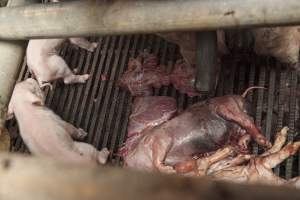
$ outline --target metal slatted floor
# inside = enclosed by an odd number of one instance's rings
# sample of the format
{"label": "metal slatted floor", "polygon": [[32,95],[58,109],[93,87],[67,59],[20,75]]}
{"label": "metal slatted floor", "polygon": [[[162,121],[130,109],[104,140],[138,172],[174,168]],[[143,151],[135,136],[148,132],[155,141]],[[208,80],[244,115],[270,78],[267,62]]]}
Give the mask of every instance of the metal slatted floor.
{"label": "metal slatted floor", "polygon": [[[79,85],[65,85],[59,81],[55,82],[53,91],[46,90],[47,99],[46,104],[65,120],[85,130],[89,133],[86,141],[99,148],[107,147],[115,153],[126,137],[127,124],[131,109],[132,96],[115,84],[126,68],[129,57],[134,57],[145,49],[158,55],[161,63],[167,66],[167,70],[170,72],[176,60],[180,57],[178,49],[175,45],[168,43],[160,38],[153,35],[130,35],[128,36],[110,36],[90,39],[94,41],[98,41],[99,45],[95,52],[91,53],[81,49],[76,49],[73,45],[67,44],[63,46],[60,53],[72,69],[77,68],[78,74],[89,73],[91,77],[86,84]],[[249,93],[248,97],[255,107],[255,114],[256,124],[261,127],[266,136],[273,141],[273,134],[286,124],[290,128],[289,141],[293,140],[299,128],[299,98],[297,98],[298,80],[295,73],[285,70],[277,63],[270,59],[263,59],[248,55],[245,59],[226,58],[223,59],[223,67],[217,89],[217,96],[228,94],[241,94],[247,87],[255,85],[264,86],[269,90],[258,90]],[[155,90],[155,95],[166,95],[176,97],[180,110],[201,99],[196,97],[190,98],[180,93],[170,86]],[[283,177],[289,178],[300,174],[299,154],[278,167],[275,171]],[[8,122],[8,127],[13,136],[12,141],[11,151],[28,152],[17,132],[16,122],[13,120]],[[25,62],[21,69],[18,81],[30,77]],[[113,154],[109,158],[111,164],[120,164],[120,158]],[[254,151],[260,151],[255,144]]]}

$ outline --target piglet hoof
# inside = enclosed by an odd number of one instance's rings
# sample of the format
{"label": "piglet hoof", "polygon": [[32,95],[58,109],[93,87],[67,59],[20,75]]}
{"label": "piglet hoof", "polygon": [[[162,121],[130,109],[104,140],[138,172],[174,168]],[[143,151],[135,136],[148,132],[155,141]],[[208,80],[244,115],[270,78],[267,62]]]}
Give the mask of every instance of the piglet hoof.
{"label": "piglet hoof", "polygon": [[99,163],[102,164],[106,164],[108,157],[110,153],[110,151],[106,148],[104,148],[100,151],[99,152],[97,158]]}
{"label": "piglet hoof", "polygon": [[89,46],[91,47],[87,49],[88,51],[93,52],[94,52],[95,48],[96,49],[98,45],[98,43],[94,42]]}
{"label": "piglet hoof", "polygon": [[161,166],[159,169],[160,172],[168,174],[172,174],[176,173],[176,170],[171,166]]}
{"label": "piglet hoof", "polygon": [[82,82],[83,83],[85,83],[89,78],[89,74],[85,74],[81,76]]}
{"label": "piglet hoof", "polygon": [[78,130],[78,139],[80,140],[82,140],[89,134],[82,129],[80,127]]}
{"label": "piglet hoof", "polygon": [[78,68],[74,68],[73,71],[74,74],[76,74],[80,71],[79,70]]}

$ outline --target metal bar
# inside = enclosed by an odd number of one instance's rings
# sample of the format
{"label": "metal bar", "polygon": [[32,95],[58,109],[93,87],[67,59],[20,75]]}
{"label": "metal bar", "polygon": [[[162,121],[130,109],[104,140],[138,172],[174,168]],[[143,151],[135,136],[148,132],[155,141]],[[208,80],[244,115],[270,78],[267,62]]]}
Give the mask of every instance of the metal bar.
{"label": "metal bar", "polygon": [[213,94],[214,92],[216,80],[217,66],[217,36],[215,31],[203,31],[197,33],[197,56],[196,73],[195,88],[200,92],[205,92],[209,94]]}
{"label": "metal bar", "polygon": [[192,30],[214,30],[220,28],[259,26],[284,25],[293,25],[300,24],[300,0],[244,0],[242,4],[239,0],[218,0],[214,1],[208,0],[168,0],[164,1],[156,0],[134,0],[130,1],[116,0],[113,1],[79,1],[49,4],[39,4],[21,7],[9,8],[0,8],[0,39],[52,38],[78,36],[103,35],[117,34],[161,32]]}
{"label": "metal bar", "polygon": [[293,188],[258,185],[241,185],[237,184],[213,181],[206,178],[192,178],[141,172],[109,167],[101,167],[93,165],[87,165],[85,166],[63,163],[44,158],[5,154],[0,154],[0,161],[1,165],[0,170],[0,188],[1,186],[0,195],[2,199],[19,200],[41,200],[59,199],[70,200],[77,200],[86,199],[93,200],[100,199],[104,200],[113,199],[121,199],[125,200],[134,199],[142,199],[147,200],[154,199],[179,200],[186,199],[190,200],[194,199],[201,200],[207,199],[214,200],[221,200],[225,199],[238,200],[242,199],[247,200],[253,199],[258,200],[268,199],[277,200],[285,199],[294,200],[299,199],[300,194],[298,190]]}
{"label": "metal bar", "polygon": [[271,138],[272,132],[272,123],[273,113],[275,96],[275,88],[276,74],[275,69],[273,69],[271,68],[269,84],[269,87],[267,91],[267,99],[268,97],[267,104],[267,108],[266,125],[266,129],[265,133],[268,140],[272,139]]}
{"label": "metal bar", "polygon": [[[294,71],[290,71],[289,75],[290,83],[290,88],[289,107],[289,116],[288,125],[289,129],[288,142],[290,142],[294,140],[295,128],[296,115],[297,97],[296,99],[297,85],[298,80],[297,76],[298,76],[296,72]],[[289,179],[292,178],[293,169],[293,165],[294,157],[290,157],[287,161],[286,159],[285,178]]]}
{"label": "metal bar", "polygon": [[[119,98],[123,95],[121,95],[122,92],[119,87],[115,87],[114,95],[112,104],[111,108],[109,112],[110,116],[108,120],[108,126],[107,131],[112,130],[113,128],[113,133],[112,135],[110,149],[111,152],[116,152],[119,146],[117,144],[117,138],[119,134],[118,128],[119,128],[120,123],[121,111],[123,110],[124,100],[124,99]],[[125,45],[123,49],[122,51],[121,49],[121,56],[119,66],[120,67],[114,66],[118,68],[118,70],[115,79],[118,79],[121,75],[122,71],[123,72],[126,65],[125,63],[128,59],[128,53],[132,37],[128,36],[124,38],[125,42]],[[118,141],[123,143],[124,141],[125,140],[120,141],[119,139]],[[113,154],[110,154],[110,158],[112,158]],[[118,119],[120,120],[115,120]]]}
{"label": "metal bar", "polygon": [[[283,127],[284,109],[284,98],[285,92],[284,92],[286,88],[287,76],[286,71],[282,71],[280,73],[279,83],[279,87],[278,104],[278,111],[276,127],[276,131],[278,131]],[[279,166],[278,165],[275,169],[275,173],[278,175],[282,174],[281,173],[281,167]],[[281,70],[281,66],[278,62],[276,64],[279,72]]]}
{"label": "metal bar", "polygon": [[[262,119],[263,105],[265,93],[264,90],[258,90],[257,93],[257,102],[256,107],[255,122],[256,126],[260,128],[262,127]],[[265,87],[266,81],[266,63],[261,59],[260,58],[258,63],[257,63],[259,67],[259,71],[258,86],[260,86]],[[256,155],[258,152],[259,148],[257,144],[255,142],[253,145],[253,151]]]}

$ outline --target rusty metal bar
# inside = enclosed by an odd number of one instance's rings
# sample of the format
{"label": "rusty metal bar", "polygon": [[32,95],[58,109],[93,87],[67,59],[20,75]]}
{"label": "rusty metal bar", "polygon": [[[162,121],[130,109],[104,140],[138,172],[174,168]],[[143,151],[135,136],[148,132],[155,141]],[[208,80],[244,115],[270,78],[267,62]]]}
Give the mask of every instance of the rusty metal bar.
{"label": "rusty metal bar", "polygon": [[0,8],[0,39],[56,38],[59,37],[82,36],[136,33],[161,32],[191,30],[211,30],[220,28],[259,26],[282,25],[291,25],[300,24],[300,0],[244,0],[241,4],[241,0],[167,0],[163,1],[157,0],[131,0],[127,1],[121,0],[115,0],[113,1],[79,1],[49,4],[40,4],[11,8]]}

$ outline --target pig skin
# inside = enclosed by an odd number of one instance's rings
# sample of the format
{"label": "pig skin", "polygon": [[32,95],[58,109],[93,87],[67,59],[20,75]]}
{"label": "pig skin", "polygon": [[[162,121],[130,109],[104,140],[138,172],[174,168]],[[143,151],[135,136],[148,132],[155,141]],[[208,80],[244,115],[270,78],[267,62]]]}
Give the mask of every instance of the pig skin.
{"label": "pig skin", "polygon": [[64,121],[57,115],[45,106],[44,95],[37,82],[33,79],[30,78],[22,82],[16,84],[12,96],[8,109],[8,115],[14,114],[17,120],[22,138],[32,154],[39,156],[49,156],[62,161],[82,164],[91,162],[104,164],[109,153],[107,149],[99,151],[91,145],[86,143],[74,141],[72,138],[77,139],[82,139],[88,134],[81,129],[78,129],[72,125]]}

